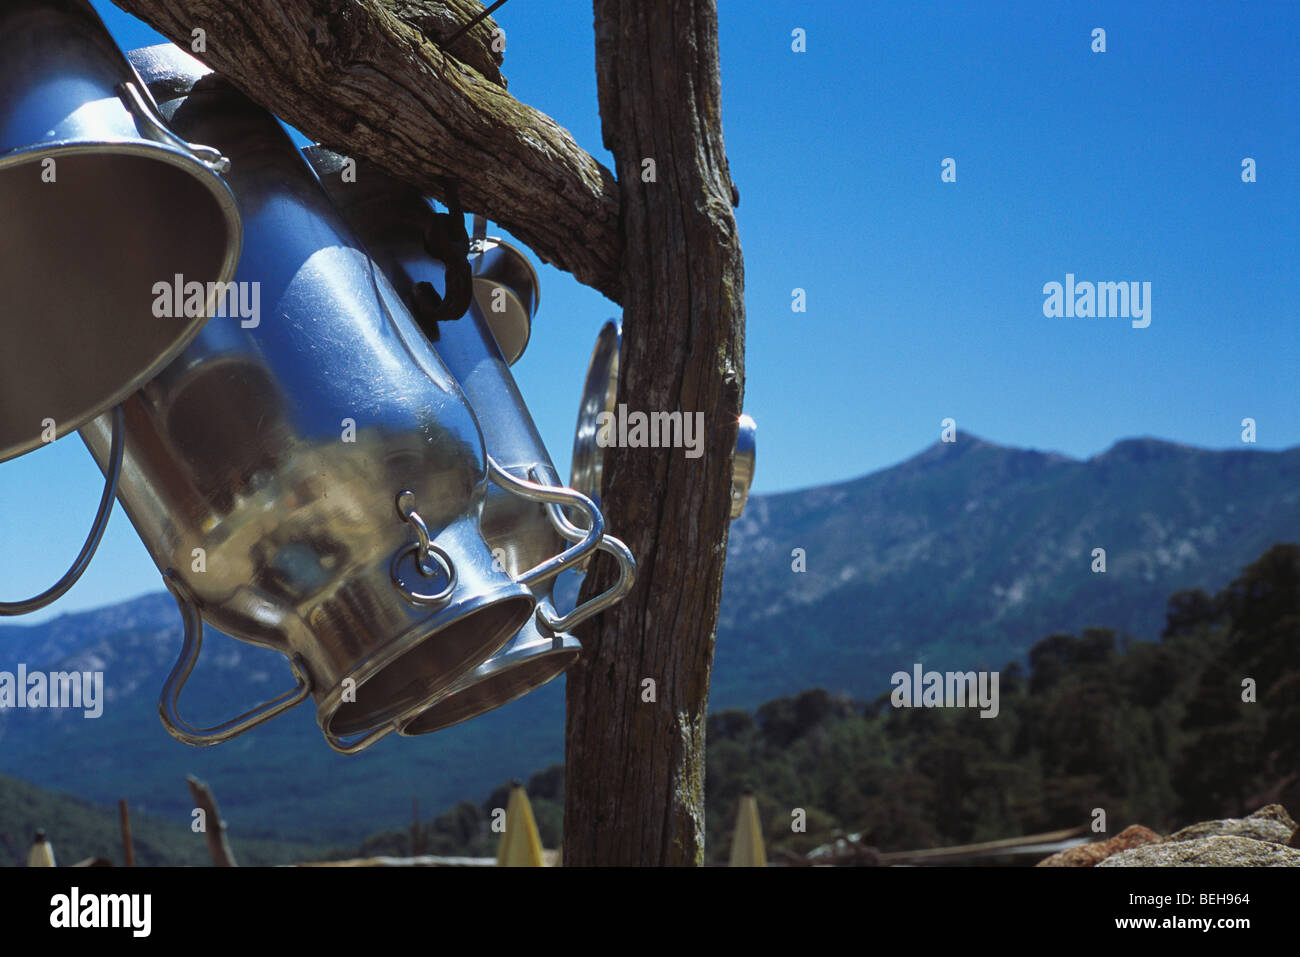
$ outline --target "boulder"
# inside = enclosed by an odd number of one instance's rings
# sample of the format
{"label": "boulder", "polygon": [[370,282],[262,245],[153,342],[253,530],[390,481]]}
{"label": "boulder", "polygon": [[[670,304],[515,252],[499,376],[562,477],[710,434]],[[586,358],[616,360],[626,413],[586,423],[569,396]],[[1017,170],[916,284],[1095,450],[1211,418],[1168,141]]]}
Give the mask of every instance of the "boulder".
{"label": "boulder", "polygon": [[1287,845],[1298,825],[1280,804],[1270,804],[1244,818],[1215,820],[1191,825],[1173,833],[1168,839],[1171,843],[1215,836],[1234,836]]}
{"label": "boulder", "polygon": [[1101,862],[1100,867],[1300,867],[1300,851],[1271,841],[1264,841],[1238,836],[1215,836],[1164,842],[1135,848],[1118,853]]}
{"label": "boulder", "polygon": [[1040,861],[1036,866],[1043,867],[1088,867],[1095,866],[1107,858],[1122,851],[1163,841],[1158,834],[1140,825],[1133,825],[1108,840],[1081,845],[1066,849]]}

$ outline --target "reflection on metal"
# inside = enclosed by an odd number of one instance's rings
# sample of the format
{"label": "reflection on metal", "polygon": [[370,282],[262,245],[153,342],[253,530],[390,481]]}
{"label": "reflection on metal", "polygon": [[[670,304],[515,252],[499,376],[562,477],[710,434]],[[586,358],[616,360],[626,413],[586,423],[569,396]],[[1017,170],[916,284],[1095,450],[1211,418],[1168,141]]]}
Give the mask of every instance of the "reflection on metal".
{"label": "reflection on metal", "polygon": [[499,237],[475,238],[471,245],[474,298],[491,331],[506,362],[512,366],[524,353],[531,334],[531,323],[540,303],[540,283],[533,268],[522,252]]}
{"label": "reflection on metal", "polygon": [[602,486],[603,449],[598,442],[598,423],[601,413],[612,414],[616,411],[621,340],[621,325],[608,320],[601,328],[594,346],[582,392],[572,455],[571,472],[571,486],[585,494],[599,505]]}
{"label": "reflection on metal", "polygon": [[[604,449],[599,440],[601,415],[615,416],[618,405],[619,360],[621,345],[621,324],[611,320],[602,326],[594,346],[582,392],[575,432],[571,470],[571,486],[589,497],[599,506],[603,474]],[[739,418],[736,444],[734,449],[730,515],[732,520],[740,517],[747,502],[756,464],[756,422],[749,415],[742,413]]]}
{"label": "reflection on metal", "polygon": [[[477,283],[492,277],[493,287],[481,286],[466,317],[439,325],[434,349],[459,382],[474,409],[493,465],[493,480],[482,513],[482,532],[498,561],[516,580],[530,582],[538,599],[537,615],[500,651],[400,729],[404,735],[422,734],[447,727],[512,701],[561,674],[580,652],[580,644],[567,630],[622,598],[632,586],[636,564],[622,542],[603,534],[603,518],[589,499],[562,485],[510,371],[508,360],[517,357],[527,339],[527,323],[494,318],[493,299],[513,304],[516,316],[530,321],[536,306],[536,276],[512,271],[527,266],[527,259],[500,243],[475,260]],[[304,151],[332,198],[398,293],[407,296],[422,282],[442,290],[444,266],[426,252],[421,231],[430,206],[419,193],[368,164],[358,164],[355,177],[343,178],[344,159],[318,146]],[[561,616],[553,605],[553,579],[562,569],[578,567],[595,547],[614,555],[620,565],[619,581],[604,594]],[[587,518],[577,525],[565,515],[566,504]],[[494,295],[497,284],[515,291],[506,296]],[[565,539],[579,544],[562,552]]]}
{"label": "reflection on metal", "polygon": [[[197,335],[216,302],[215,284],[231,279],[240,251],[240,216],[233,196],[219,174],[227,163],[217,150],[188,143],[166,127],[140,80],[86,0],[6,0],[0,10],[0,205],[5,221],[0,237],[0,282],[4,347],[0,351],[0,462],[33,450],[53,435],[63,436],[113,407],[155,375]],[[158,314],[156,284],[176,278],[201,284],[197,301],[181,315]]]}
{"label": "reflection on metal", "polygon": [[731,511],[730,516],[733,521],[740,517],[747,502],[756,466],[756,424],[753,418],[743,413],[739,416],[738,433],[733,462],[733,473],[731,495]]}
{"label": "reflection on metal", "polygon": [[[489,461],[474,413],[457,383],[349,230],[274,117],[174,48],[132,54],[148,83],[158,66],[160,107],[179,136],[219,144],[232,159],[229,183],[244,213],[244,253],[235,281],[256,286],[260,312],[255,318],[214,318],[171,366],[124,402],[128,441],[119,497],[137,531],[185,609],[189,644],[171,678],[160,709],[170,732],[192,743],[211,743],[243,732],[311,694],[326,740],[348,754],[374,743],[458,682],[533,619],[536,599],[529,587],[498,566],[478,526],[489,484]],[[174,705],[198,645],[198,616],[236,638],[284,653],[300,680],[294,690],[249,714],[206,731],[187,728]],[[81,431],[101,467],[106,462],[109,422],[102,416]]]}

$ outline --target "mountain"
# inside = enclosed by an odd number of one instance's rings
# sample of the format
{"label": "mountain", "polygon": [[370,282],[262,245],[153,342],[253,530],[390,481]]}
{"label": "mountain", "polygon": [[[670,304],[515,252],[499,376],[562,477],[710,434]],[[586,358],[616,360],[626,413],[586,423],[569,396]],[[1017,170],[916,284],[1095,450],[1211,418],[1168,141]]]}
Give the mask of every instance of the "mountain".
{"label": "mountain", "polygon": [[[732,529],[718,634],[711,708],[741,706],[816,685],[863,696],[888,687],[890,675],[918,663],[939,670],[994,669],[1019,656],[1039,637],[1099,624],[1140,638],[1158,636],[1164,620],[1165,596],[1183,587],[1217,588],[1275,541],[1300,541],[1300,451],[1209,451],[1147,438],[1122,441],[1086,462],[1055,454],[1003,447],[968,435],[951,444],[939,443],[898,466],[846,483],[778,495],[754,496]],[[1105,573],[1092,572],[1094,548],[1105,548]],[[791,570],[795,548],[804,548],[805,573]]]}
{"label": "mountain", "polygon": [[[1002,667],[1044,636],[1100,624],[1140,638],[1159,635],[1168,594],[1190,586],[1215,591],[1275,541],[1300,541],[1300,451],[1208,451],[1150,439],[1127,440],[1088,460],[1001,446],[967,435],[952,444],[939,443],[904,463],[853,481],[790,493],[751,497],[744,515],[733,524],[716,650],[711,708],[749,707],[817,685],[867,698],[888,689],[890,675],[917,662],[939,670]],[[0,626],[0,670],[100,669],[105,673],[105,709],[97,719],[72,711],[0,710],[0,772],[107,806],[126,796],[135,810],[187,825],[192,805],[183,778],[192,773],[210,783],[234,835],[342,844],[409,821],[411,795],[433,812],[562,760],[563,682],[461,726],[418,739],[389,738],[357,757],[334,754],[321,738],[310,702],[240,738],[215,748],[193,749],[171,739],[158,723],[156,696],[179,648],[181,629],[174,603],[164,594],[36,624]],[[191,724],[214,724],[273,696],[292,682],[281,656],[210,632],[181,704]],[[1106,549],[1106,573],[1090,570],[1097,547]],[[806,571],[792,570],[792,550],[802,548]]]}

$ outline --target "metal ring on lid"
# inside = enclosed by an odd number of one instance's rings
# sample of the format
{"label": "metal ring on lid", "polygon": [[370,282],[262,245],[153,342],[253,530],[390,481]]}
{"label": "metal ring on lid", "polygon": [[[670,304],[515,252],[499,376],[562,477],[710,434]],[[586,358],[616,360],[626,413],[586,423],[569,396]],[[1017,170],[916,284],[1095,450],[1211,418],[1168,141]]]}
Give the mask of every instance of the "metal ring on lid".
{"label": "metal ring on lid", "polygon": [[452,596],[456,586],[455,562],[446,551],[433,544],[426,524],[416,509],[414,492],[405,490],[397,496],[398,513],[415,528],[418,540],[416,544],[398,553],[394,558],[391,571],[394,583],[408,599],[421,604],[440,604]]}
{"label": "metal ring on lid", "polygon": [[421,605],[438,605],[444,603],[454,594],[456,586],[455,566],[449,555],[437,546],[430,546],[427,555],[421,556],[419,544],[413,544],[394,556],[391,567],[391,574],[394,584],[406,599]]}
{"label": "metal ring on lid", "polygon": [[426,524],[416,510],[414,493],[408,490],[404,490],[397,496],[397,505],[400,516],[415,528],[418,540],[419,556],[421,564],[427,561],[430,556],[431,538]]}

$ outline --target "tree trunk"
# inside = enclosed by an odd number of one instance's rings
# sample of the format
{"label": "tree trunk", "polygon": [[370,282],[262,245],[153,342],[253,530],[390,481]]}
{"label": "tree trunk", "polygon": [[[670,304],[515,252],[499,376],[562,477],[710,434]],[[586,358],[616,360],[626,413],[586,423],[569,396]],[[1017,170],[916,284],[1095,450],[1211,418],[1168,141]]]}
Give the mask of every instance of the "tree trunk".
{"label": "tree trunk", "polygon": [[[733,194],[722,138],[716,7],[714,0],[594,0],[598,83],[604,142],[615,156],[623,215],[623,329],[618,400],[630,411],[704,413],[704,453],[689,459],[682,448],[606,448],[602,504],[610,531],[624,539],[638,559],[638,585],[623,603],[594,620],[580,635],[585,653],[568,673],[564,845],[564,865],[686,865],[703,863],[705,718],[729,522],[732,455],[743,398],[743,262],[731,205]],[[612,584],[612,569],[601,561],[582,589],[584,598]]]}

